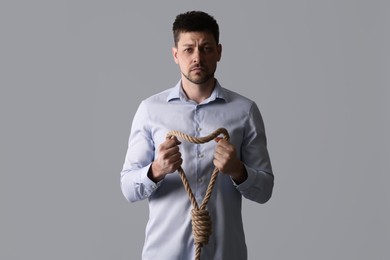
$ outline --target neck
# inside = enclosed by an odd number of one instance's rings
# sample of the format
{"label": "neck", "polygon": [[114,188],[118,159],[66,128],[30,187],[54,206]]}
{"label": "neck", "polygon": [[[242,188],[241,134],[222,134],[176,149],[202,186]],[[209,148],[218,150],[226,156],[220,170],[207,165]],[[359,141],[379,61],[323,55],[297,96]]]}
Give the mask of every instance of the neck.
{"label": "neck", "polygon": [[214,89],[216,82],[215,78],[213,78],[204,83],[200,84],[196,84],[189,81],[185,78],[183,78],[182,81],[182,86],[185,93],[189,99],[194,101],[199,104],[200,103],[204,101],[205,99],[209,98],[211,94]]}

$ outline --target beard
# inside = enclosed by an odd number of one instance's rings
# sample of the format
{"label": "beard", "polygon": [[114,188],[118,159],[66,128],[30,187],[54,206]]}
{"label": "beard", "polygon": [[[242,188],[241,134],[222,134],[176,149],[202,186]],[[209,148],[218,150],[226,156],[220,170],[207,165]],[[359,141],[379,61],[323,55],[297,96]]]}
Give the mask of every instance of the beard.
{"label": "beard", "polygon": [[201,73],[196,73],[193,75],[191,75],[192,69],[186,74],[182,72],[182,75],[188,80],[192,83],[195,84],[200,85],[205,83],[214,78],[214,76],[215,70],[211,72],[211,73],[207,71],[208,70],[202,67],[202,69]]}

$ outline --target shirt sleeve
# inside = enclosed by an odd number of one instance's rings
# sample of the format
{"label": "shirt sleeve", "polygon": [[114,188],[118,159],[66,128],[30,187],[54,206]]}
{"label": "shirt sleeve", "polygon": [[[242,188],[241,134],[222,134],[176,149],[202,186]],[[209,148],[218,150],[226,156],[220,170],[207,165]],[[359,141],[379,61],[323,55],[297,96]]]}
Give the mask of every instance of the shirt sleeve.
{"label": "shirt sleeve", "polygon": [[248,177],[244,182],[238,185],[234,183],[238,191],[240,191],[243,196],[248,199],[260,203],[266,203],[271,197],[274,184],[274,176],[272,170],[270,158],[267,147],[267,142],[263,120],[257,105],[253,103],[249,114],[243,143],[241,147],[241,159],[247,171]]}
{"label": "shirt sleeve", "polygon": [[155,148],[147,122],[148,122],[148,111],[143,101],[139,107],[134,117],[129,138],[127,151],[124,164],[121,173],[120,181],[122,193],[128,201],[133,202],[148,198],[159,186],[161,182],[157,183],[154,182],[148,178],[148,172],[152,162],[154,159],[154,154]]}

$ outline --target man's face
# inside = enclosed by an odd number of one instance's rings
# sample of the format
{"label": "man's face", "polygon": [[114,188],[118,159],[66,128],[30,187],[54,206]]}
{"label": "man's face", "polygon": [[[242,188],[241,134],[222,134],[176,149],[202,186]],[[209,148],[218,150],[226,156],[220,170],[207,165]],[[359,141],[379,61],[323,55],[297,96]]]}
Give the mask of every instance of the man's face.
{"label": "man's face", "polygon": [[220,44],[217,44],[212,34],[207,32],[185,32],[181,33],[176,47],[172,47],[173,56],[175,61],[178,65],[183,76],[189,81],[195,84],[201,85],[214,78],[214,74],[217,66],[217,62],[220,60],[222,48]]}

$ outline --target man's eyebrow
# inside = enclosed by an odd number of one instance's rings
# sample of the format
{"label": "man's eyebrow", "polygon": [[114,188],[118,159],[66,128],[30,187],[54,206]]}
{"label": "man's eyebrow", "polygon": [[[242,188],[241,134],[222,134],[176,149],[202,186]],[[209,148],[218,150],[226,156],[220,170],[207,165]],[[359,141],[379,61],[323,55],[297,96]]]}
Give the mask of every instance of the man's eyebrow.
{"label": "man's eyebrow", "polygon": [[[182,44],[181,45],[181,46],[186,47],[191,47],[196,45],[192,43],[184,43]],[[213,43],[208,41],[206,42],[204,42],[200,44],[200,46],[211,45],[213,45]]]}

